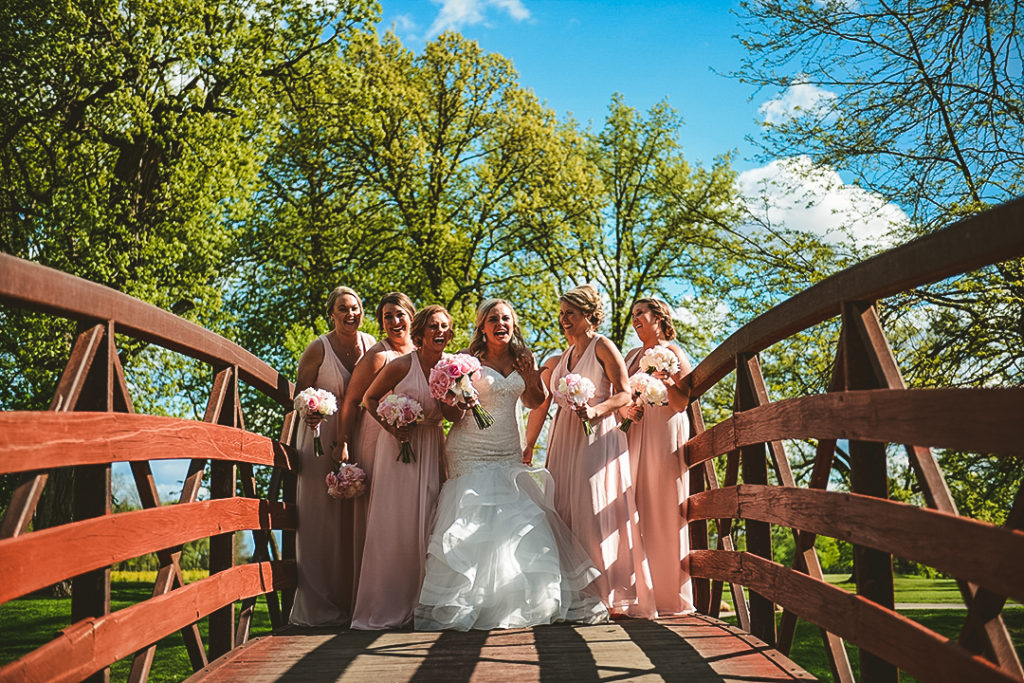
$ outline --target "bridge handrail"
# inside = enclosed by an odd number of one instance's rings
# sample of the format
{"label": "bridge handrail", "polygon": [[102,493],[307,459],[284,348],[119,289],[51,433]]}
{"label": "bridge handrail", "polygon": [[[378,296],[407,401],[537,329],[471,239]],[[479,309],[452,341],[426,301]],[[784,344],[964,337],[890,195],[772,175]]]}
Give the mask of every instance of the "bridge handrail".
{"label": "bridge handrail", "polygon": [[155,344],[216,366],[237,366],[242,379],[290,410],[293,388],[288,378],[241,346],[215,333],[153,305],[110,288],[37,263],[0,253],[0,299],[13,305],[76,320],[114,321],[118,332]]}

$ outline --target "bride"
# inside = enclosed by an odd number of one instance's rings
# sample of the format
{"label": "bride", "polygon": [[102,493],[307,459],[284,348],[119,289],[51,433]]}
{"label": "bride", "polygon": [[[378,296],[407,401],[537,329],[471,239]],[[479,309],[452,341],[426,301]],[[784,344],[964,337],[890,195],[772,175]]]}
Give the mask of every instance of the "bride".
{"label": "bride", "polygon": [[562,621],[602,622],[609,615],[590,585],[599,574],[583,548],[553,510],[553,483],[546,470],[535,470],[522,465],[523,449],[517,416],[519,397],[527,407],[536,407],[546,399],[546,390],[533,359],[522,338],[513,309],[507,301],[488,298],[477,309],[476,329],[468,351],[481,360],[481,373],[474,383],[480,404],[492,415],[495,424],[481,431],[471,416],[452,425],[445,447],[450,477],[441,490],[434,529],[429,542],[425,575],[414,620],[419,630],[517,628]]}

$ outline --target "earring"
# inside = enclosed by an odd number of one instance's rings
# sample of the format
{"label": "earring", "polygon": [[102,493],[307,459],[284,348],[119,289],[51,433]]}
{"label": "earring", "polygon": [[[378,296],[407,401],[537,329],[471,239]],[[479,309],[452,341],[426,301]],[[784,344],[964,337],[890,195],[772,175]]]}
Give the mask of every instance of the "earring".
{"label": "earring", "polygon": [[482,339],[485,343],[487,341],[487,337],[486,333],[482,333]]}

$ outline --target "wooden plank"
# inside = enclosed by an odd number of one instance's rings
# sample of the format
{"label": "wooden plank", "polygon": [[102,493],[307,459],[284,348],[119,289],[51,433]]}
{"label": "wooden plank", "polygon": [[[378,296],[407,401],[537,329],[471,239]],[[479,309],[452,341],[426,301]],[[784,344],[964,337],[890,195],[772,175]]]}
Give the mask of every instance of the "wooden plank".
{"label": "wooden plank", "polygon": [[839,392],[788,399],[745,411],[719,423],[687,443],[687,463],[691,467],[716,456],[747,445],[783,439],[842,439],[920,445],[992,454],[1022,456],[1020,443],[1024,441],[1024,423],[1017,418],[1024,413],[1024,388],[1006,388],[877,389]]}
{"label": "wooden plank", "polygon": [[813,680],[810,675],[754,637],[719,621],[699,614],[652,620],[625,620],[599,625],[556,624],[524,629],[461,632],[357,631],[333,628],[287,628],[238,648],[187,680],[191,683],[297,681],[428,681],[432,680],[486,682],[658,680],[698,683],[753,680],[770,681]]}
{"label": "wooden plank", "polygon": [[[773,646],[776,642],[776,631],[775,606],[768,597],[755,590],[749,589],[750,633]],[[756,356],[743,354],[736,359],[736,413],[757,407],[759,403],[751,374],[758,365]],[[766,443],[757,443],[740,448],[740,458],[744,483],[765,486],[768,482]],[[772,548],[771,528],[769,523],[756,520],[746,520],[744,527],[748,552],[770,561],[773,559]]]}
{"label": "wooden plank", "polygon": [[889,609],[879,606],[864,598],[748,553],[730,553],[723,551],[699,551],[691,554],[691,569],[695,575],[741,582],[770,596],[774,601],[795,612],[803,619],[816,624],[893,664],[920,680],[969,681],[977,680],[1019,682],[1018,678],[979,656],[973,655],[952,641]]}
{"label": "wooden plank", "polygon": [[290,468],[295,459],[291,447],[265,437],[228,426],[161,416],[88,412],[59,414],[46,411],[0,412],[0,474],[71,466],[167,459],[179,459],[200,454],[205,458]]}
{"label": "wooden plank", "polygon": [[1024,575],[1019,571],[1024,565],[1024,531],[1008,528],[894,501],[845,492],[772,486],[743,485],[709,491],[690,497],[689,513],[692,517],[709,519],[724,516],[761,520],[882,550],[898,550],[901,557],[933,567],[957,577],[966,579],[1024,602]]}
{"label": "wooden plank", "polygon": [[739,329],[695,367],[691,374],[691,397],[698,398],[735,368],[735,357],[741,353],[757,353],[780,340],[839,314],[842,302],[853,300],[875,300],[991,264],[1024,256],[1024,199],[1015,199],[864,261],[827,278],[776,306]]}
{"label": "wooden plank", "polygon": [[0,270],[5,274],[0,280],[0,299],[22,307],[54,314],[73,319],[115,321],[119,332],[213,364],[238,366],[241,378],[249,384],[279,402],[283,407],[290,408],[294,387],[284,376],[241,346],[202,327],[140,300],[99,284],[7,254],[0,254]]}
{"label": "wooden plank", "polygon": [[295,528],[295,507],[284,503],[242,498],[233,498],[167,506],[103,516],[46,529],[9,539],[0,540],[0,604],[79,573],[215,534],[255,528]]}
{"label": "wooden plank", "polygon": [[153,598],[98,618],[91,618],[73,624],[54,640],[0,669],[0,680],[9,681],[51,683],[78,681],[145,646],[181,629],[225,605],[294,583],[295,573],[294,562],[285,561],[280,563],[256,563],[239,566],[185,586],[165,595]]}

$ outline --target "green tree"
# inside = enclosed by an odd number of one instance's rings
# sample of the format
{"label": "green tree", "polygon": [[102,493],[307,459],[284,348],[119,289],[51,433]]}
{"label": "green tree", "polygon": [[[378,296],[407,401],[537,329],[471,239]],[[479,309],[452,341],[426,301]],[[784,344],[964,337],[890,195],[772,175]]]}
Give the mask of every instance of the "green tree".
{"label": "green tree", "polygon": [[[765,122],[764,152],[773,158],[809,154],[815,162],[848,173],[858,185],[904,208],[911,220],[893,231],[895,239],[917,236],[1021,194],[1024,184],[1024,82],[1018,77],[1024,42],[1018,3],[1005,1],[924,3],[774,1],[740,3],[747,56],[735,76],[758,87],[800,92],[804,105],[786,112],[776,112]],[[885,301],[880,312],[900,363],[912,386],[1019,384],[1024,380],[1024,262],[1017,260],[951,279]],[[947,454],[943,466],[1008,484],[1004,487],[982,486],[1000,496],[997,507],[1005,512],[1024,478],[1024,467],[1018,461],[996,475],[980,456]],[[953,487],[959,504],[966,509],[991,511],[983,516],[1000,521],[990,507],[972,504],[965,492],[978,489],[976,479],[970,487]]]}

